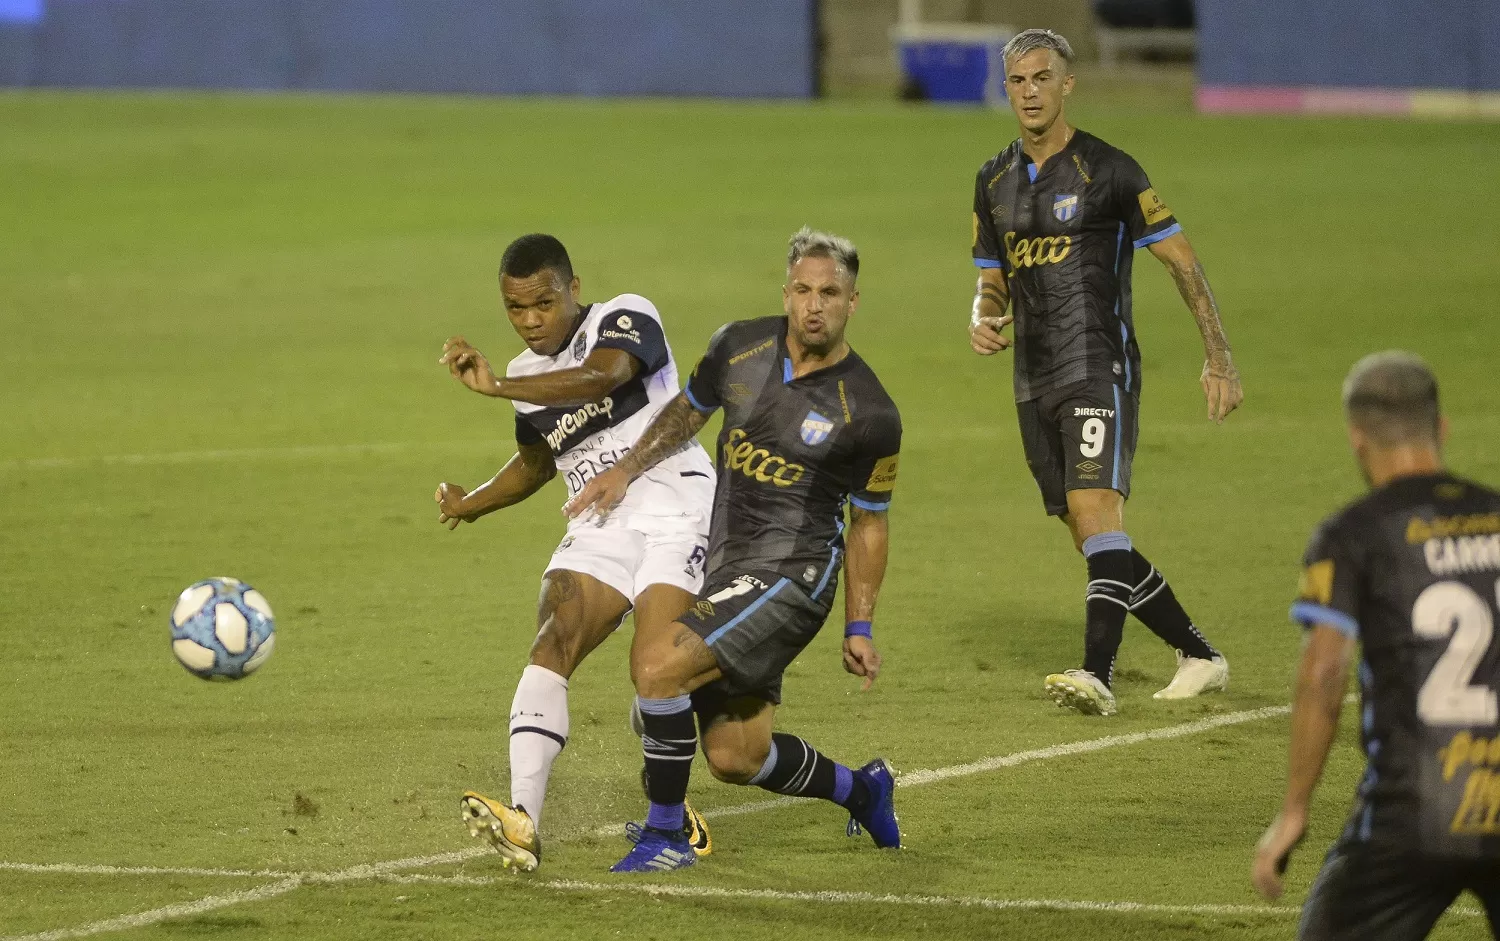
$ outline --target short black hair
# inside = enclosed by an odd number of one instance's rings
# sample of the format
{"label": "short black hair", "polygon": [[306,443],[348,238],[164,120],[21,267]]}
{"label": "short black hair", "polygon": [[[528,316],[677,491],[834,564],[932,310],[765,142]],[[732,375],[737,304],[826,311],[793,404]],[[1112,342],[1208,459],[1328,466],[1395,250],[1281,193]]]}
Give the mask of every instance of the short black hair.
{"label": "short black hair", "polygon": [[564,285],[569,284],[574,276],[570,258],[563,244],[556,237],[546,234],[535,233],[520,236],[506,248],[502,256],[499,272],[500,277],[509,276],[519,278],[530,277],[545,269],[550,269],[560,276]]}

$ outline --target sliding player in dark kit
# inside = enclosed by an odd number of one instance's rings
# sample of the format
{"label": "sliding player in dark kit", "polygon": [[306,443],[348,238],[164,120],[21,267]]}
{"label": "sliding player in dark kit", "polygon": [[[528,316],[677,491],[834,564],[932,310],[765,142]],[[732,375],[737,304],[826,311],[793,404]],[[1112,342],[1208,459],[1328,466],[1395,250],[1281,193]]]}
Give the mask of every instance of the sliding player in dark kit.
{"label": "sliding player in dark kit", "polygon": [[849,810],[851,835],[864,827],[879,847],[900,846],[891,770],[879,757],[856,770],[830,760],[797,736],[772,731],[784,670],[814,637],[830,613],[840,569],[846,561],[844,668],[872,684],[882,665],[870,629],[887,559],[887,513],[896,479],[901,433],[899,413],[872,370],[849,346],[843,332],[857,305],[858,254],[843,238],[804,229],[792,237],[784,295],[785,316],[732,323],[718,331],[682,394],[662,411],[623,461],[590,482],[569,506],[570,513],[609,513],[635,476],[694,437],[715,410],[725,411],[718,443],[718,479],[704,586],[694,607],[663,636],[638,635],[631,656],[642,724],[649,812],[636,846],[613,870],[643,872],[683,868],[695,860],[683,821],[690,767],[700,738],[713,775],[730,783],[756,785],[776,793],[827,799]]}

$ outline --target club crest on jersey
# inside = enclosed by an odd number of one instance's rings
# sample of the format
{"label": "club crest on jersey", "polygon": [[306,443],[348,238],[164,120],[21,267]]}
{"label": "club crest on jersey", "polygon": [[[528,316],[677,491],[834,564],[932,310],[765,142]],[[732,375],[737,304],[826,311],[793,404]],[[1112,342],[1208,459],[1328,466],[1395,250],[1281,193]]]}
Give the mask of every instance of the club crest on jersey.
{"label": "club crest on jersey", "polygon": [[1068,222],[1076,215],[1078,206],[1078,195],[1057,195],[1054,200],[1053,209],[1054,216],[1061,222]]}
{"label": "club crest on jersey", "polygon": [[587,337],[586,332],[580,329],[573,343],[572,352],[573,359],[581,359],[584,355],[587,345]]}
{"label": "club crest on jersey", "polygon": [[826,440],[835,427],[833,421],[814,411],[808,413],[801,426],[801,438],[807,445],[816,446]]}

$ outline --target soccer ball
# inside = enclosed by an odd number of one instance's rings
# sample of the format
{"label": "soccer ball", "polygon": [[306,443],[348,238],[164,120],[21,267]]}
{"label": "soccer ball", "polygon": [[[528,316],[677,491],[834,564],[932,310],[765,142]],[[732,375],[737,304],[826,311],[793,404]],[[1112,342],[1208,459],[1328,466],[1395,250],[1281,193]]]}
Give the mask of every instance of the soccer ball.
{"label": "soccer ball", "polygon": [[173,654],[186,669],[203,679],[238,679],[249,675],[263,664],[274,648],[274,621],[272,611],[264,596],[235,578],[217,577],[195,583],[181,593],[170,614]]}

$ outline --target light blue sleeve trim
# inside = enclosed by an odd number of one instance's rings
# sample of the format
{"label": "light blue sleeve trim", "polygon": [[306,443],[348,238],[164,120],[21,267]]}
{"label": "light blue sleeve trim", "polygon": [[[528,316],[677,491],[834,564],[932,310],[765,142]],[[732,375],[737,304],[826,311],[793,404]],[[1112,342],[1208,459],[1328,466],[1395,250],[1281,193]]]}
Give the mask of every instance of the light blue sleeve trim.
{"label": "light blue sleeve trim", "polygon": [[1002,263],[998,260],[980,257],[973,258],[975,267],[982,268],[1003,268]]}
{"label": "light blue sleeve trim", "polygon": [[1358,639],[1360,631],[1357,620],[1346,613],[1326,606],[1300,600],[1292,606],[1290,613],[1291,619],[1309,628],[1319,624],[1332,627],[1351,639]]}
{"label": "light blue sleeve trim", "polygon": [[879,512],[888,511],[891,502],[888,500],[882,503],[864,500],[850,495],[850,503],[855,506],[867,511]]}
{"label": "light blue sleeve trim", "polygon": [[697,401],[690,391],[690,382],[688,386],[684,386],[683,393],[693,407],[701,413],[706,414],[712,414],[718,407],[706,407]]}
{"label": "light blue sleeve trim", "polygon": [[1165,239],[1182,231],[1180,223],[1175,223],[1163,230],[1134,241],[1133,244],[1134,248],[1139,249],[1154,243]]}

